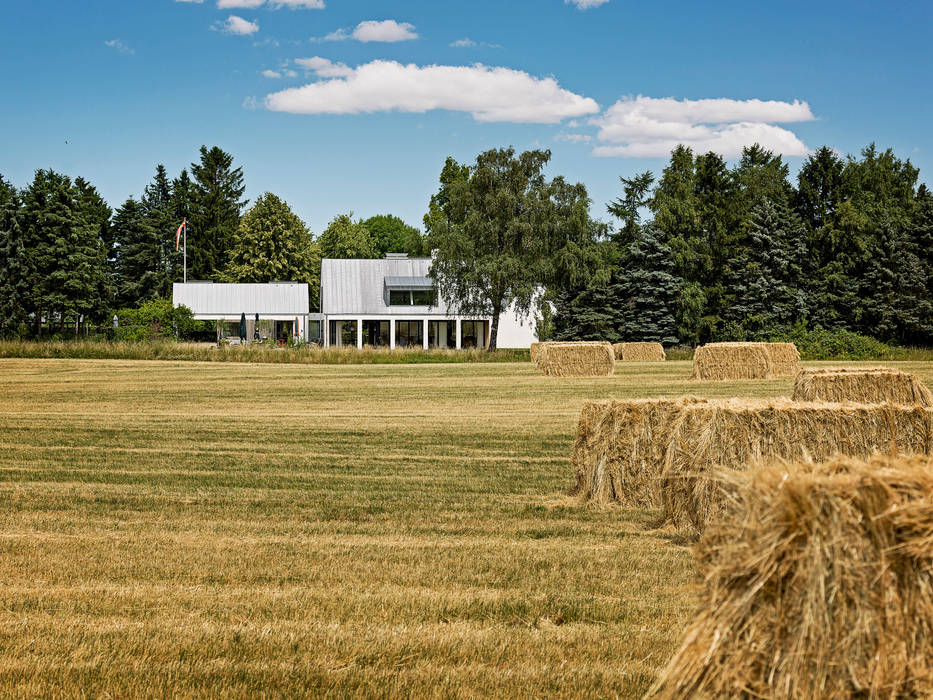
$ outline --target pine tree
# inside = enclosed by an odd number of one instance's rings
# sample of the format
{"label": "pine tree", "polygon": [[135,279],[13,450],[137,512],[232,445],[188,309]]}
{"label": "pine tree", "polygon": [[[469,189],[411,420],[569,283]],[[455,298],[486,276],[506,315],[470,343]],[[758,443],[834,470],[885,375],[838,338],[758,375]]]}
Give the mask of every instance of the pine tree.
{"label": "pine tree", "polygon": [[112,276],[112,267],[108,264],[114,238],[111,225],[112,210],[93,185],[79,176],[75,181],[75,198],[77,210],[89,229],[87,237],[81,241],[91,265],[88,275],[85,304],[84,308],[75,312],[79,315],[89,315],[99,320],[105,316],[113,300],[114,288]]}
{"label": "pine tree", "polygon": [[267,192],[257,199],[254,205],[244,215],[234,239],[230,260],[224,278],[234,282],[304,281],[309,284],[311,308],[317,308],[320,283],[320,248],[313,240],[310,232],[302,220],[294,214],[287,204],[275,195]]}
{"label": "pine tree", "polygon": [[0,336],[6,336],[18,332],[21,325],[27,322],[27,302],[29,294],[29,281],[30,277],[22,227],[22,205],[20,195],[16,188],[0,176],[0,259],[3,263],[0,267]]}
{"label": "pine tree", "polygon": [[673,346],[678,342],[675,314],[678,295],[683,281],[675,275],[670,248],[661,242],[661,232],[652,225],[639,228],[612,286],[615,336],[624,341],[651,341]]}
{"label": "pine tree", "polygon": [[241,199],[245,190],[242,168],[233,168],[233,156],[215,146],[210,149],[203,145],[200,150],[200,162],[191,164],[193,183],[190,206],[191,210],[189,221],[191,225],[188,234],[188,251],[189,279],[211,279],[220,275],[227,265],[234,235],[239,224],[240,214],[247,201]]}
{"label": "pine tree", "polygon": [[172,188],[164,166],[158,163],[153,180],[146,186],[141,202],[148,225],[152,230],[159,242],[159,258],[157,270],[158,282],[156,286],[159,296],[167,299],[171,297],[172,269],[175,256],[175,233],[180,222],[176,223],[173,209]]}
{"label": "pine tree", "polygon": [[118,242],[115,268],[117,305],[121,308],[135,307],[162,296],[164,291],[163,255],[162,244],[158,232],[153,226],[149,211],[144,204],[130,197],[117,211],[113,222]]}

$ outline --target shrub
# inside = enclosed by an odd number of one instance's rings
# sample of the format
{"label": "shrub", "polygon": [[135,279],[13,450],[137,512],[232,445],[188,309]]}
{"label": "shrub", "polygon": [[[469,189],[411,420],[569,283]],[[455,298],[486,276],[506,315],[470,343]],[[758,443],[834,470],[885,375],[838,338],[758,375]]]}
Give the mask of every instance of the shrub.
{"label": "shrub", "polygon": [[175,307],[170,299],[156,299],[145,303],[134,309],[121,309],[117,314],[119,323],[115,334],[117,340],[135,342],[141,342],[167,338],[187,339],[199,330],[202,324],[194,319],[192,311],[188,307],[182,306]]}

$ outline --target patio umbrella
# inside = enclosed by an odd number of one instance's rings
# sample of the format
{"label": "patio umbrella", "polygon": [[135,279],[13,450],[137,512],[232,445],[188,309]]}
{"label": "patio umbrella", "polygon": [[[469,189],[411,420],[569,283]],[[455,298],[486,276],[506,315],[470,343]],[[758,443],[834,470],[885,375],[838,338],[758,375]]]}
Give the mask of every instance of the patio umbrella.
{"label": "patio umbrella", "polygon": [[255,314],[254,333],[254,340],[258,341],[260,340],[259,321],[259,314],[257,313]]}
{"label": "patio umbrella", "polygon": [[246,327],[246,318],[245,313],[241,313],[240,325],[239,330],[239,336],[241,341],[245,342],[247,336]]}

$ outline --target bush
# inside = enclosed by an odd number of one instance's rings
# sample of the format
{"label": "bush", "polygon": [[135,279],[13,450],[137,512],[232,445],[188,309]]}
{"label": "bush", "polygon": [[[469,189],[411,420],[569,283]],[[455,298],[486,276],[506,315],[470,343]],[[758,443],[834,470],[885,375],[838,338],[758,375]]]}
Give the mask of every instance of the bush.
{"label": "bush", "polygon": [[874,360],[895,359],[897,354],[886,344],[873,338],[845,330],[830,331],[820,328],[809,330],[800,326],[775,332],[766,339],[771,342],[794,342],[804,360]]}
{"label": "bush", "polygon": [[156,299],[145,303],[134,309],[122,309],[117,312],[119,324],[115,333],[116,340],[134,342],[143,342],[167,338],[187,339],[200,330],[202,324],[194,319],[192,311],[188,307],[182,306],[174,307],[172,301],[167,299]]}

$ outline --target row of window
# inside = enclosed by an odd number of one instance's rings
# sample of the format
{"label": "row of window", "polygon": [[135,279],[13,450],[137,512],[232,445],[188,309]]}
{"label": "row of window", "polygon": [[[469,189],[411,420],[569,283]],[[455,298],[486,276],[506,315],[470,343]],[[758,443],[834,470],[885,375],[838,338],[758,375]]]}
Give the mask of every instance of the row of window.
{"label": "row of window", "polygon": [[389,306],[437,306],[437,293],[435,289],[428,290],[389,290]]}
{"label": "row of window", "polygon": [[[455,348],[457,344],[456,333],[456,320],[430,320],[428,324],[428,345],[433,348]],[[424,321],[400,320],[396,322],[395,347],[424,347]],[[364,345],[388,347],[391,341],[390,330],[390,321],[364,320],[362,324],[362,341]],[[489,321],[461,321],[461,348],[486,347]],[[357,320],[340,321],[332,320],[330,324],[330,344],[334,346],[357,346]]]}

